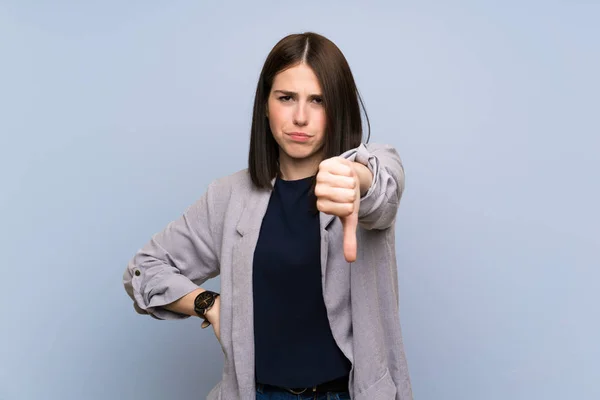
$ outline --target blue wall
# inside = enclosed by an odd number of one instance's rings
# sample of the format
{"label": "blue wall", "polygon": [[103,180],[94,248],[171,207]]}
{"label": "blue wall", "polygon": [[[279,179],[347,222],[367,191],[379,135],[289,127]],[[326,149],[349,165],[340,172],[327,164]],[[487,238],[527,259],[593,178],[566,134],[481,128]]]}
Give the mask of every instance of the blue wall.
{"label": "blue wall", "polygon": [[[416,400],[600,399],[600,278],[599,77],[600,5],[582,1],[428,1],[391,3],[341,2],[324,4],[314,1],[278,5],[264,1],[225,5],[199,1],[47,2],[0,1],[1,269],[0,400],[202,399],[220,377],[222,363],[220,347],[210,330],[201,330],[197,319],[170,323],[136,315],[121,285],[121,273],[136,250],[202,194],[210,181],[245,167],[251,109],[256,81],[265,56],[278,39],[288,33],[312,29],[334,39],[349,60],[372,121],[372,141],[392,143],[404,158],[407,180],[397,228],[401,316]],[[205,286],[218,289],[217,278]]]}

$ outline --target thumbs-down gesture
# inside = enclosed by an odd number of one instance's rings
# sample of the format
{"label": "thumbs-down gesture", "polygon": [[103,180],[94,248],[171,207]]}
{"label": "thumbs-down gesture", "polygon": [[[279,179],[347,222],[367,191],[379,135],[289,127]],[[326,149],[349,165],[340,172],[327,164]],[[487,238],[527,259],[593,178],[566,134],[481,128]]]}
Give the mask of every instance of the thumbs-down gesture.
{"label": "thumbs-down gesture", "polygon": [[360,203],[361,191],[370,187],[372,179],[372,173],[364,166],[341,157],[335,157],[324,160],[320,163],[316,181],[315,194],[317,198],[317,207],[319,211],[340,217],[343,227],[343,248],[346,261],[351,262],[356,261],[357,249],[356,232],[358,224],[358,214]]}

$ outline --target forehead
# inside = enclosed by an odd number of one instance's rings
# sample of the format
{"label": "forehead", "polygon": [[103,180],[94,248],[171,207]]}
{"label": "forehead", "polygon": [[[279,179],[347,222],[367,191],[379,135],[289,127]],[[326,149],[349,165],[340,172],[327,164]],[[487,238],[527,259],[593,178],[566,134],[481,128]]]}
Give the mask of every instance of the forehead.
{"label": "forehead", "polygon": [[284,90],[300,92],[320,93],[321,89],[318,79],[313,70],[307,65],[302,63],[287,69],[277,74],[274,79],[272,90]]}

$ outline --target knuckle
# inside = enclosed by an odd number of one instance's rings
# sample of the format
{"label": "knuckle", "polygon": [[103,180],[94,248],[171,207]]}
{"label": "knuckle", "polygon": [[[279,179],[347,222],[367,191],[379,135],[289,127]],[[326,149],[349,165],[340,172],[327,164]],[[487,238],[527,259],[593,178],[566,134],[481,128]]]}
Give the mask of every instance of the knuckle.
{"label": "knuckle", "polygon": [[341,212],[345,215],[343,216],[348,216],[352,214],[353,210],[353,205],[351,204],[345,203],[341,208]]}
{"label": "knuckle", "polygon": [[315,187],[315,195],[318,197],[320,197],[324,196],[325,192],[325,189],[323,185],[321,184],[317,184]]}
{"label": "knuckle", "polygon": [[324,202],[321,200],[317,200],[316,205],[318,210],[323,212],[324,210],[325,212]]}
{"label": "knuckle", "polygon": [[355,199],[355,191],[352,189],[347,189],[347,199],[348,201],[353,203]]}

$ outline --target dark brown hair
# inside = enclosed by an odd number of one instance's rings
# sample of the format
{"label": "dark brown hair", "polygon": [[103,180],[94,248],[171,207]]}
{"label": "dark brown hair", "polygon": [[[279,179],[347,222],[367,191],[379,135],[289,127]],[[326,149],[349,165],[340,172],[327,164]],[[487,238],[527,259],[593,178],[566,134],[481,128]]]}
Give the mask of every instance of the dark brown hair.
{"label": "dark brown hair", "polygon": [[316,33],[308,32],[300,34],[292,34],[285,37],[276,44],[267,57],[258,81],[254,102],[248,164],[252,181],[258,188],[271,188],[271,181],[279,173],[278,168],[279,148],[272,134],[266,114],[267,101],[276,75],[286,69],[302,63],[306,64],[313,70],[319,81],[322,91],[322,97],[326,115],[326,123],[323,153],[324,159],[336,156],[361,144],[363,135],[360,108],[362,106],[370,132],[370,123],[362,100],[358,91],[350,68],[342,52],[332,41]]}

